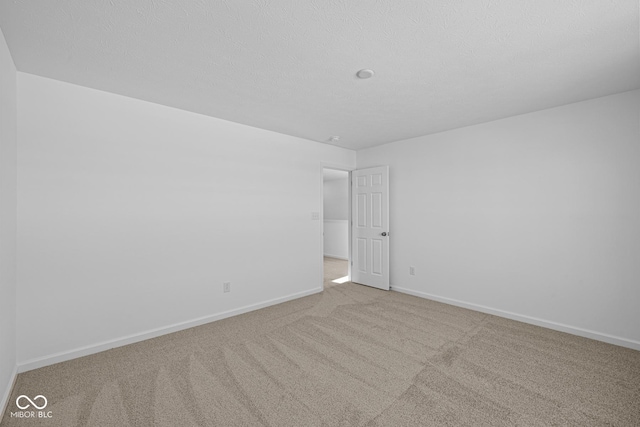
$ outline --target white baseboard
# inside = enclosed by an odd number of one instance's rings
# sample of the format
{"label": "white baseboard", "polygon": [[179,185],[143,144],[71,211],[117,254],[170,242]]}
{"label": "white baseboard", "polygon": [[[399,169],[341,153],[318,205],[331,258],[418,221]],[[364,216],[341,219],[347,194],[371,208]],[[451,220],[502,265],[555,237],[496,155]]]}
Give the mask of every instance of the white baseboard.
{"label": "white baseboard", "polygon": [[18,370],[17,366],[14,366],[10,379],[0,401],[0,423],[3,418],[7,408],[9,405],[9,400],[11,396],[16,381]]}
{"label": "white baseboard", "polygon": [[16,371],[20,373],[50,365],[93,354],[114,348],[138,342],[212,322],[292,300],[322,292],[322,287],[318,287],[313,289],[277,298],[227,311],[212,315],[205,316],[191,320],[126,336],[119,338],[41,357],[32,359],[18,363]]}
{"label": "white baseboard", "polygon": [[348,257],[343,256],[339,255],[329,254],[325,253],[324,256],[324,257],[328,257],[333,258],[344,260],[348,260]]}
{"label": "white baseboard", "polygon": [[492,308],[480,305],[434,295],[401,287],[391,286],[392,290],[403,293],[456,306],[473,310],[538,326],[600,341],[636,350],[640,350],[640,342],[633,340],[607,334],[572,326],[528,316]]}

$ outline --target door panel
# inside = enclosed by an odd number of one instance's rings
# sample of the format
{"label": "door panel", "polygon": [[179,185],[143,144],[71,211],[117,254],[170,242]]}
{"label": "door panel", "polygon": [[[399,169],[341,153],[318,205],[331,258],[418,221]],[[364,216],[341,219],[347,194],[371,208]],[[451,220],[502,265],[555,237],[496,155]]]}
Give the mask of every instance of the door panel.
{"label": "door panel", "polygon": [[357,249],[357,256],[353,257],[358,261],[357,262],[356,270],[366,273],[367,271],[367,243],[366,239],[362,238],[358,238],[356,247]]}
{"label": "door panel", "polygon": [[383,252],[382,246],[383,244],[381,239],[372,239],[372,274],[381,275],[383,272],[382,264]]}
{"label": "door panel", "polygon": [[383,218],[382,209],[382,193],[371,193],[371,201],[372,209],[371,207],[372,217],[372,227],[382,230],[382,216]]}
{"label": "door panel", "polygon": [[357,197],[358,206],[357,209],[357,219],[358,217],[357,226],[360,227],[367,227],[367,198],[365,194],[358,194]]}
{"label": "door panel", "polygon": [[389,245],[388,166],[383,166],[352,171],[352,218],[354,218],[352,230],[353,240],[352,251],[352,259],[354,264],[352,270],[352,282],[387,290],[389,289]]}

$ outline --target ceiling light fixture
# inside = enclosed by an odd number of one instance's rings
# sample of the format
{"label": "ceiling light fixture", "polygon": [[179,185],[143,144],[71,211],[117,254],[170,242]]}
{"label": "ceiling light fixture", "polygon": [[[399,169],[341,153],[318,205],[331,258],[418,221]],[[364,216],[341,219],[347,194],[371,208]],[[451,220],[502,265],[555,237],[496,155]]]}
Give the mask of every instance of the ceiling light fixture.
{"label": "ceiling light fixture", "polygon": [[330,142],[338,142],[340,141],[340,137],[338,136],[331,136],[329,139]]}
{"label": "ceiling light fixture", "polygon": [[361,69],[363,70],[359,70],[356,74],[358,78],[363,79],[367,79],[373,77],[374,73],[374,71],[369,69]]}

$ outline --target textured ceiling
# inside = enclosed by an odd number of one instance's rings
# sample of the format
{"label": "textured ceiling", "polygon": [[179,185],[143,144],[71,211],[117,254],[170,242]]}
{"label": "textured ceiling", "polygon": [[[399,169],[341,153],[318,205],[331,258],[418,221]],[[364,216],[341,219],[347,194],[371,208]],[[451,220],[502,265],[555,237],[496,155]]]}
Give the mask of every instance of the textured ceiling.
{"label": "textured ceiling", "polygon": [[[337,145],[355,149],[464,126],[633,89],[640,87],[639,4],[637,0],[377,0],[174,0],[23,0],[0,0],[0,23],[18,70],[326,143],[333,134],[341,137]],[[375,70],[374,78],[359,81],[354,74],[363,67]]]}

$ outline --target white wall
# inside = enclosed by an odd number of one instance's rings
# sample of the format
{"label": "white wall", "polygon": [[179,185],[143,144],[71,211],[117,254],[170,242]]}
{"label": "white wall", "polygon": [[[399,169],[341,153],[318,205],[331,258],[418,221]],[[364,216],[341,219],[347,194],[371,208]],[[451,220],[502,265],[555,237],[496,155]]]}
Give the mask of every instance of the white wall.
{"label": "white wall", "polygon": [[341,179],[336,179],[324,181],[323,186],[324,186],[323,199],[324,199],[323,212],[324,219],[339,220],[347,220],[348,218],[349,189],[348,184],[348,172],[344,171],[345,176]]}
{"label": "white wall", "polygon": [[[311,213],[321,211],[321,162],[354,167],[356,152],[18,72],[18,196],[18,271],[20,282],[18,297],[18,362],[22,370],[98,350],[126,342],[128,336],[156,330],[133,340],[179,327],[213,319],[232,311],[316,292],[321,288],[321,221],[313,221]],[[222,282],[232,281],[232,293],[222,294]]]}
{"label": "white wall", "polygon": [[348,209],[349,199],[348,172],[344,171],[344,178],[328,180],[323,182],[324,192],[323,190],[324,246],[324,255],[336,258],[344,259],[348,259]]}
{"label": "white wall", "polygon": [[[640,349],[640,131],[640,91],[638,90],[381,146],[357,152],[357,168],[386,164],[390,166],[391,284],[395,289],[503,315]],[[408,275],[411,264],[416,268],[416,276]]]}
{"label": "white wall", "polygon": [[348,251],[349,236],[348,231],[348,220],[324,220],[324,228],[323,232],[324,240],[324,255],[330,257],[347,260],[349,252]]}
{"label": "white wall", "polygon": [[17,159],[16,154],[17,134],[16,89],[16,70],[3,35],[0,30],[0,418],[8,398],[15,374],[16,362],[16,177]]}

